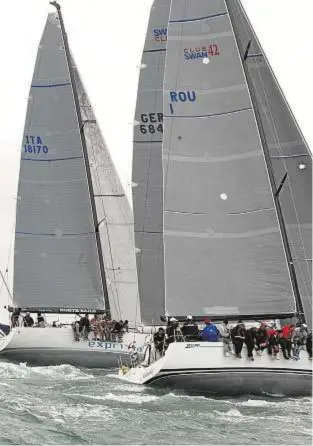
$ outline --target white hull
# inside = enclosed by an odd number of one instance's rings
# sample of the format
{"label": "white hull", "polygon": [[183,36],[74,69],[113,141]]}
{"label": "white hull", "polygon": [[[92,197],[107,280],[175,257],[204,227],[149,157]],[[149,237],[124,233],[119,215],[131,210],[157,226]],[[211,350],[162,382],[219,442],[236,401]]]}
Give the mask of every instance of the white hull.
{"label": "white hull", "polygon": [[312,395],[312,363],[309,359],[306,351],[301,351],[300,360],[285,360],[280,353],[279,360],[274,359],[265,352],[260,356],[254,353],[254,362],[247,359],[245,347],[242,353],[242,360],[231,355],[229,358],[224,356],[222,343],[214,343],[203,342],[199,343],[174,343],[170,345],[164,357],[147,366],[140,366],[132,369],[121,378],[133,383],[183,390],[189,393],[202,394],[220,394],[225,395],[260,394],[264,393],[295,396]]}
{"label": "white hull", "polygon": [[93,341],[90,335],[90,340],[86,341],[81,340],[77,343],[74,339],[73,331],[71,327],[57,328],[48,327],[42,328],[17,328],[13,329],[11,337],[5,348],[0,353],[0,358],[6,359],[16,362],[24,362],[30,365],[47,366],[53,365],[68,364],[81,367],[94,368],[112,368],[117,367],[120,357],[125,361],[129,361],[130,355],[129,344],[136,340],[139,356],[142,351],[146,336],[143,334],[125,333],[123,337],[123,342],[107,342]]}

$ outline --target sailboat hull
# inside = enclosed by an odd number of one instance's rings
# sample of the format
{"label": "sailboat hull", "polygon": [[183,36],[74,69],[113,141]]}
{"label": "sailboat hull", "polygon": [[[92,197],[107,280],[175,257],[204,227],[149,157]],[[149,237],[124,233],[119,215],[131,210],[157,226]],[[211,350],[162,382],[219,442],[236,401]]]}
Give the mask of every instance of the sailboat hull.
{"label": "sailboat hull", "polygon": [[[55,328],[47,327],[45,328],[21,328],[13,329],[14,334],[5,349],[0,352],[0,358],[6,359],[15,362],[23,362],[33,366],[50,366],[64,364],[69,364],[74,366],[92,368],[116,368],[120,359],[124,361],[129,361],[130,357],[130,351],[127,346],[134,341],[134,333],[126,333],[123,337],[123,342],[103,342],[91,340],[75,342],[72,328]],[[146,335],[142,334],[136,334],[136,343],[139,355],[141,354]]]}
{"label": "sailboat hull", "polygon": [[306,396],[312,394],[312,364],[306,352],[302,351],[299,360],[286,360],[280,355],[278,360],[272,358],[264,351],[261,357],[255,354],[253,363],[246,356],[246,349],[243,350],[241,359],[232,356],[224,357],[222,343],[214,343],[202,342],[200,343],[181,343],[171,344],[164,357],[145,367],[138,367],[129,371],[122,379],[135,383],[181,390],[193,394],[207,395],[211,394],[230,395],[240,395],[247,394],[260,395],[265,393],[273,395],[296,396]]}

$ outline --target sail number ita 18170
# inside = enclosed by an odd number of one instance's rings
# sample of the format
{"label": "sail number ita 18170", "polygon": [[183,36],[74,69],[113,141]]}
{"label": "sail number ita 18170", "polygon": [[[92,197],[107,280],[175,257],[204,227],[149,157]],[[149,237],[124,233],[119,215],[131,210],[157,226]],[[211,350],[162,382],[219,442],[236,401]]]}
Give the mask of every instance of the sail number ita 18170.
{"label": "sail number ita 18170", "polygon": [[163,133],[163,113],[144,113],[140,115],[140,124],[139,128],[141,133],[144,134],[151,133],[149,134],[159,133]]}
{"label": "sail number ita 18170", "polygon": [[24,151],[25,153],[34,154],[42,154],[40,153],[46,154],[48,153],[48,149],[47,145],[44,144],[42,138],[39,136],[30,135],[26,135],[25,138]]}

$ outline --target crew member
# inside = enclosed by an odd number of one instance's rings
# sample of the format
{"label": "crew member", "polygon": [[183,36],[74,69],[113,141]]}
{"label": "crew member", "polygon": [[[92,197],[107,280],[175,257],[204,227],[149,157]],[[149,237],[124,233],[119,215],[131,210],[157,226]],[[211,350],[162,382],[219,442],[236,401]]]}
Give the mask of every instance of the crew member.
{"label": "crew member", "polygon": [[220,333],[215,324],[212,324],[212,323],[209,319],[205,319],[205,326],[201,333],[201,338],[203,341],[210,342],[215,342],[219,341],[220,335]]}
{"label": "crew member", "polygon": [[241,352],[243,347],[243,343],[244,343],[246,337],[246,333],[245,324],[240,320],[231,332],[231,336],[234,344],[235,352],[236,357],[241,358],[242,358]]}
{"label": "crew member", "polygon": [[23,319],[23,326],[26,327],[33,327],[34,323],[34,321],[29,312],[27,312]]}
{"label": "crew member", "polygon": [[194,322],[193,321],[193,317],[189,314],[186,319],[186,320],[181,328],[181,331],[186,341],[198,341],[199,339],[199,330],[198,325]]}
{"label": "crew member", "polygon": [[231,343],[231,331],[228,324],[228,320],[224,320],[223,323],[220,333],[222,338],[224,351],[225,356],[230,356],[231,352],[232,354]]}
{"label": "crew member", "polygon": [[165,347],[165,331],[161,326],[156,333],[155,333],[153,338],[154,340],[155,349],[159,352],[162,357],[164,355]]}

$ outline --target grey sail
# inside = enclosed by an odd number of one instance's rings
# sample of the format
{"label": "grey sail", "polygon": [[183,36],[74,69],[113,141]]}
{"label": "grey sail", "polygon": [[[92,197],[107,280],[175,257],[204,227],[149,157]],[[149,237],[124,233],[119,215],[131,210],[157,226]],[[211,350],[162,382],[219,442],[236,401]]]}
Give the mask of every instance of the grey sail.
{"label": "grey sail", "polygon": [[312,155],[289,107],[259,42],[245,13],[240,1],[228,1],[229,10],[232,15],[233,24],[239,34],[238,43],[242,58],[246,53],[246,63],[255,93],[266,139],[270,154],[277,187],[279,186],[285,174],[288,174],[280,193],[280,200],[284,218],[286,225],[301,298],[303,305],[307,323],[312,327]]}
{"label": "grey sail", "polygon": [[138,288],[134,241],[133,218],[131,208],[100,130],[87,95],[77,69],[73,60],[76,84],[87,147],[99,226],[107,288],[112,318],[119,320],[128,320],[133,323],[140,323],[140,308],[138,298]]}
{"label": "grey sail", "polygon": [[213,0],[206,2],[199,0],[173,0],[170,15],[164,87],[164,129],[163,152],[164,186],[164,242],[166,309],[172,314],[183,316],[187,314],[216,316],[239,314],[243,316],[253,315],[292,314],[295,310],[295,300],[280,229],[257,124],[241,61],[227,8],[224,0]]}
{"label": "grey sail", "polygon": [[70,308],[104,309],[104,294],[95,235],[95,223],[93,219],[83,151],[67,61],[58,16],[54,14],[49,14],[39,48],[29,98],[21,154],[17,207],[14,270],[14,300],[20,306],[54,311]]}
{"label": "grey sail", "polygon": [[158,323],[160,315],[164,313],[165,298],[164,281],[163,226],[163,185],[162,162],[163,116],[163,86],[167,33],[170,4],[170,0],[155,0],[152,7],[142,59],[138,90],[138,97],[135,115],[132,184],[137,270],[142,319],[147,324]]}

